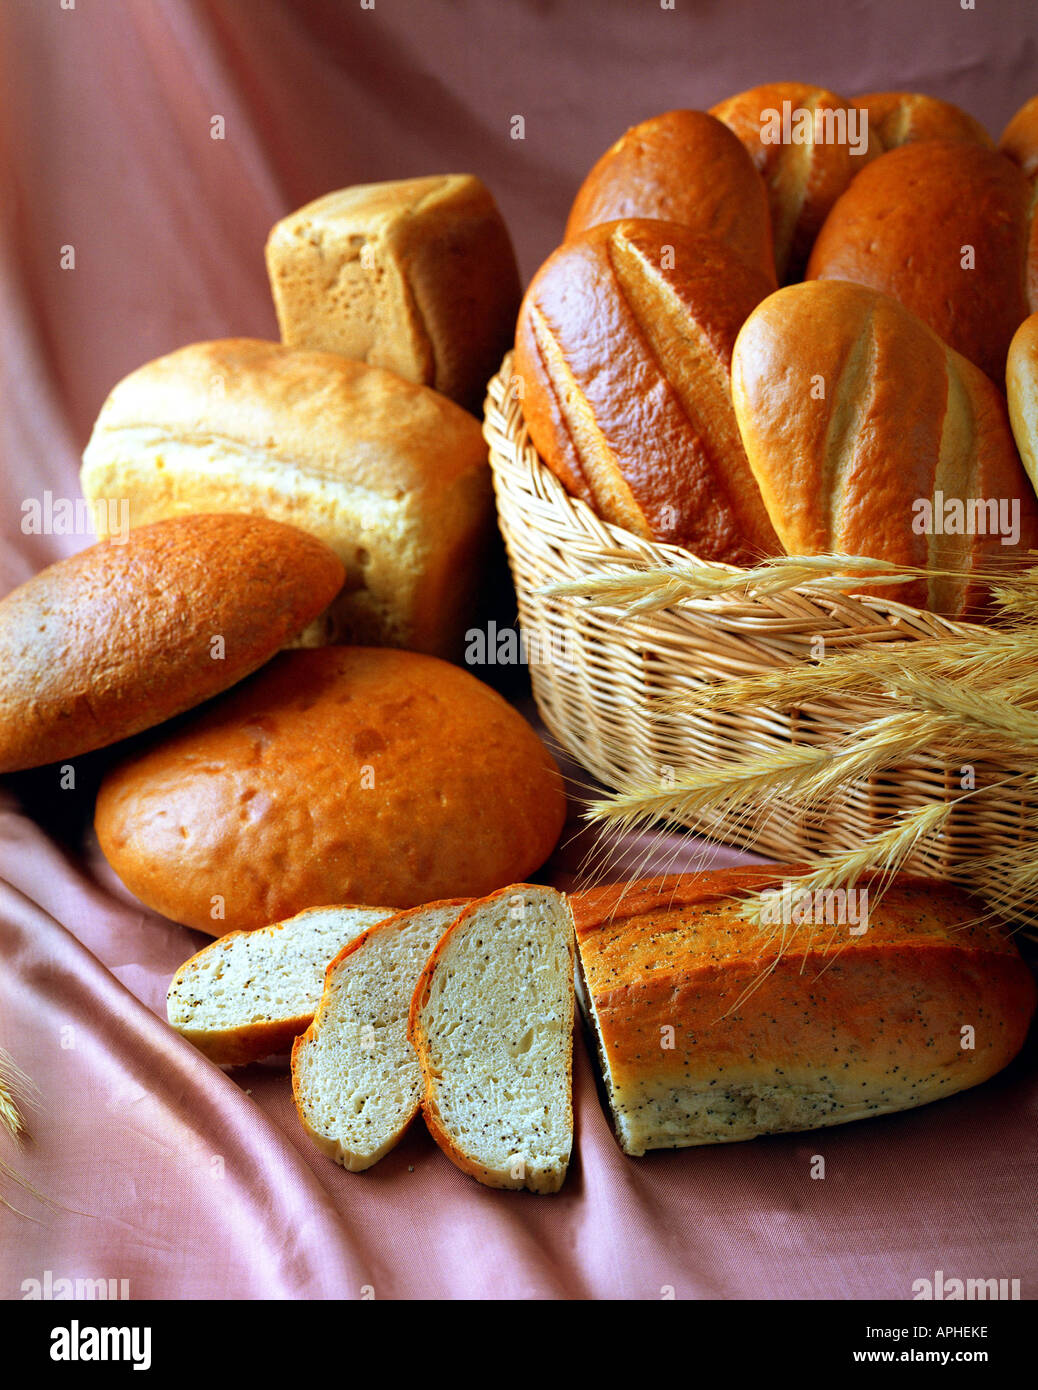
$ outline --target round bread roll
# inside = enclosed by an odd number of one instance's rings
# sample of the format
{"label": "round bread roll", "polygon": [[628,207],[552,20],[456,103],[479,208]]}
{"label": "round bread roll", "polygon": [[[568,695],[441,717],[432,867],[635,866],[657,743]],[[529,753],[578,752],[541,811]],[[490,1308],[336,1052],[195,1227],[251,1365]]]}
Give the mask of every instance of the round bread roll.
{"label": "round bread roll", "polygon": [[921,140],[946,139],[975,143],[991,149],[993,141],[979,121],[954,104],[925,94],[895,91],[868,93],[852,99],[852,105],[867,112],[872,129],[878,134],[885,150]]}
{"label": "round bread roll", "polygon": [[746,564],[781,550],[745,455],[731,402],[730,361],[736,334],[751,310],[768,294],[772,281],[720,244],[674,222],[633,219],[599,225],[558,249],[538,271],[523,302],[517,329],[515,372],[523,384],[523,413],[535,447],[569,492],[587,502],[602,518],[643,537],[685,546],[706,559]]}
{"label": "round bread roll", "polygon": [[560,771],[534,731],[499,695],[468,673],[437,658],[389,649],[329,647],[281,654],[263,671],[166,738],[109,772],[99,791],[95,824],[102,851],[127,888],[148,906],[172,919],[216,936],[261,927],[319,905],[386,901],[405,908],[448,897],[481,896],[535,871],[551,853],[564,823],[566,802]]}
{"label": "round bread roll", "polygon": [[768,278],[775,289],[775,268],[767,194],[761,178],[738,138],[714,116],[695,110],[674,110],[631,127],[594,165],[577,194],[568,219],[565,238],[568,242],[593,226],[623,218],[656,219],[680,223],[699,233],[710,235]]}
{"label": "round bread roll", "polygon": [[807,278],[852,281],[890,294],[919,317],[949,345],[1003,386],[1008,343],[1027,313],[1028,214],[1029,188],[1021,172],[1001,154],[978,145],[942,139],[908,144],[884,154],[860,174],[833,209],[814,246],[807,269]]}
{"label": "round bread roll", "polygon": [[125,541],[106,540],[40,572],[0,601],[0,772],[10,772],[74,757],[146,730],[220,693],[265,663],[331,601],[343,583],[345,570],[328,546],[295,528],[260,517],[198,513],[133,529]]}
{"label": "round bread roll", "polygon": [[1001,135],[998,146],[1000,151],[1018,165],[1028,179],[1033,179],[1038,172],[1038,95],[1031,97],[1014,115]]}
{"label": "round bread roll", "polygon": [[[776,268],[780,284],[799,280],[816,236],[833,204],[865,165],[882,152],[882,143],[868,120],[839,95],[827,90],[794,81],[761,85],[732,97],[712,108],[710,113],[729,126],[746,147],[766,184],[770,206]],[[864,128],[857,142],[852,139],[852,123],[860,121]],[[802,130],[810,137],[798,143]]]}

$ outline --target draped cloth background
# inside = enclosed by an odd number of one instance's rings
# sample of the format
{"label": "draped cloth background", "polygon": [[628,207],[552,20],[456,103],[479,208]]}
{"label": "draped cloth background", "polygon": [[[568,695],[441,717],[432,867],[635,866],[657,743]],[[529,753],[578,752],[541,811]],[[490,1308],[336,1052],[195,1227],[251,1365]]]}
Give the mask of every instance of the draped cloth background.
{"label": "draped cloth background", "polygon": [[[583,1037],[576,1052],[577,1156],[562,1194],[550,1199],[484,1190],[452,1168],[419,1126],[369,1174],[348,1175],[313,1150],[297,1125],[283,1061],[223,1074],[166,1028],[163,1005],[170,974],[205,938],[142,910],[111,876],[88,829],[92,791],[107,754],[80,761],[75,790],[60,790],[54,768],[0,781],[0,1041],[40,1085],[31,1147],[1,1152],[52,1204],[6,1187],[21,1214],[0,1210],[0,1298],[18,1299],[44,1278],[129,1280],[130,1297],[193,1298],[911,1298],[914,1280],[945,1276],[1020,1278],[1025,1299],[1038,1290],[1034,1232],[1036,1081],[1034,1047],[991,1084],[926,1109],[828,1131],[626,1160],[610,1135]],[[755,82],[796,77],[851,93],[886,88],[924,90],[959,102],[995,132],[1038,85],[1038,23],[1031,0],[965,9],[952,0],[784,4],[638,0],[375,0],[129,0],[3,0],[0,4],[0,400],[2,591],[90,541],[89,535],[23,535],[20,524],[26,498],[76,498],[78,457],[106,391],[139,363],[193,340],[237,334],[276,337],[261,252],[269,225],[293,207],[343,184],[451,170],[478,172],[499,199],[528,277],[557,242],[572,193],[591,162],[627,125],[673,106],[704,107]],[[682,869],[700,863],[703,846],[674,835],[656,846],[634,839],[618,847],[610,878],[634,867]],[[564,888],[572,883],[589,838],[576,834],[582,775],[573,767],[573,822],[544,876]],[[525,118],[525,139],[511,139],[514,115]],[[825,1179],[811,1178],[816,1154],[825,1157]],[[226,138],[210,138],[218,114]]]}

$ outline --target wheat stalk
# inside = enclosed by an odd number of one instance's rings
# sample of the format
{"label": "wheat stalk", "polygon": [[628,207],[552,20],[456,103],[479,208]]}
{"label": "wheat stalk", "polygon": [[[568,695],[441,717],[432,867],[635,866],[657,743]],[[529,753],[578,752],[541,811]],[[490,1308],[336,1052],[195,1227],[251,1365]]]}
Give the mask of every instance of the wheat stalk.
{"label": "wheat stalk", "polygon": [[[994,586],[1006,596],[1007,603],[1023,603],[1038,570],[1032,568],[1006,577],[1006,569],[995,566],[967,571],[899,565],[873,557],[827,553],[819,555],[779,556],[766,558],[752,568],[741,570],[724,565],[677,563],[667,566],[632,567],[583,576],[543,586],[535,592],[546,597],[583,597],[602,605],[625,605],[631,614],[651,612],[684,600],[708,598],[726,595],[768,596],[804,586],[818,592],[852,592],[855,588],[898,585],[918,579],[965,578]],[[1021,561],[1007,558],[1007,568]]]}
{"label": "wheat stalk", "polygon": [[[20,1094],[25,1105],[35,1109],[39,1102],[39,1093],[33,1082],[4,1049],[0,1047],[0,1130],[6,1131],[8,1137],[17,1144],[28,1137],[28,1131],[16,1097],[16,1091]],[[10,1181],[20,1187],[43,1204],[53,1207],[55,1205],[5,1161],[0,1158],[0,1180]],[[20,1215],[26,1215],[10,1203],[0,1191],[0,1205]]]}

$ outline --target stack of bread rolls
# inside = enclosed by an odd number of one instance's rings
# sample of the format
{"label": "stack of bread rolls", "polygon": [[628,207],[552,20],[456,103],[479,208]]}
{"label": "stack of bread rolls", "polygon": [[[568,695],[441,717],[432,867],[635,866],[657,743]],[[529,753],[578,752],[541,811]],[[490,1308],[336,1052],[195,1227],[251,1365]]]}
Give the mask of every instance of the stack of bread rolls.
{"label": "stack of bread rolls", "polygon": [[549,469],[602,518],[643,538],[679,545],[706,560],[746,565],[777,554],[842,553],[954,573],[883,590],[887,597],[953,616],[984,616],[986,593],[981,577],[1038,544],[1038,465],[1031,316],[1038,309],[1037,98],[1012,119],[998,147],[976,119],[949,102],[911,92],[875,92],[852,98],[799,83],[773,83],[738,94],[704,112],[671,111],[632,128],[599,159],[576,194],[562,244],[536,273],[520,307],[514,362],[531,440]]}
{"label": "stack of bread rolls", "polygon": [[333,904],[421,905],[431,898],[485,894],[535,871],[550,854],[564,822],[566,801],[558,768],[532,728],[502,697],[445,657],[459,657],[483,584],[494,518],[488,458],[474,409],[514,330],[520,285],[508,233],[487,189],[472,175],[446,175],[345,189],[290,215],[270,233],[268,266],[284,343],[235,338],[188,345],[136,370],[114,388],[101,410],[83,457],[81,484],[102,533],[99,543],[41,573],[0,602],[0,773],[47,766],[145,734],[144,741],[114,753],[97,796],[95,823],[101,849],[124,885],[149,908],[216,937]]}

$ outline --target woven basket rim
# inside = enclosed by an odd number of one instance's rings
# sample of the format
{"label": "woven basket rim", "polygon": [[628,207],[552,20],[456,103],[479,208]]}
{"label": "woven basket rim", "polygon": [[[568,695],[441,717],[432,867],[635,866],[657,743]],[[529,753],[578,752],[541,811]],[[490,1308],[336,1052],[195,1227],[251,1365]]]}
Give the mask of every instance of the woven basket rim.
{"label": "woven basket rim", "polygon": [[[648,568],[666,568],[677,564],[745,573],[744,568],[725,562],[707,561],[681,546],[645,539],[598,516],[586,502],[569,494],[538,453],[530,438],[518,396],[507,402],[511,391],[513,352],[507,352],[496,375],[488,383],[482,430],[495,468],[523,462],[562,518],[571,525],[580,559]],[[991,631],[985,624],[945,616],[893,600],[847,590],[833,591],[816,589],[808,581],[781,591],[787,595],[795,594],[825,608],[838,607],[841,597],[853,598],[862,608],[873,611],[879,624],[900,628],[906,626],[905,640],[934,638],[977,637]],[[772,595],[722,594],[682,598],[638,617],[644,619],[685,609],[736,608],[749,604],[765,606]],[[587,533],[597,533],[608,543],[598,547],[587,546]],[[624,610],[605,604],[595,605],[605,612],[624,614]]]}

